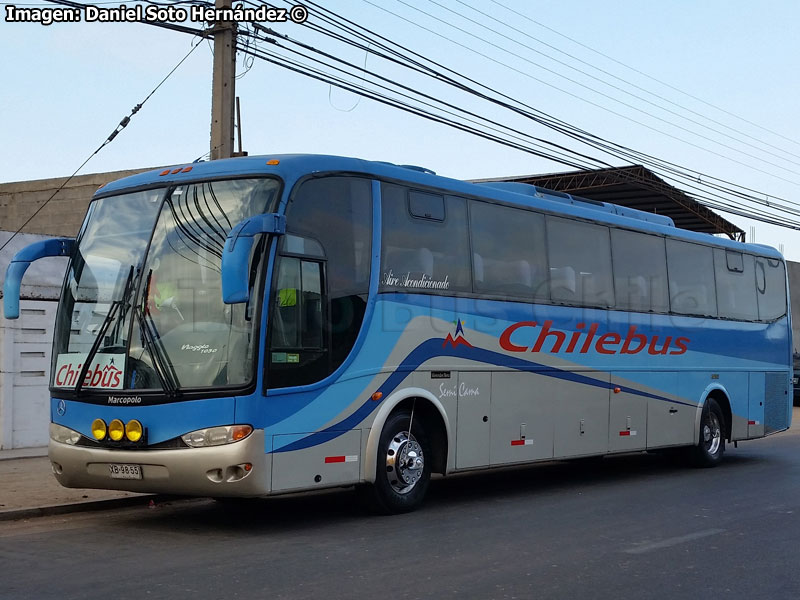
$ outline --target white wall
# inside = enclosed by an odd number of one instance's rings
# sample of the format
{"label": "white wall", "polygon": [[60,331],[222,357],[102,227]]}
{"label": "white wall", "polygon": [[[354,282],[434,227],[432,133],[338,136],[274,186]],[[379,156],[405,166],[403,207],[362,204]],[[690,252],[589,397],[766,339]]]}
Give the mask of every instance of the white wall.
{"label": "white wall", "polygon": [[0,316],[0,449],[24,448],[44,446],[48,443],[49,407],[49,380],[51,349],[56,306],[56,301],[22,300],[20,308],[20,318],[16,320],[7,320]]}
{"label": "white wall", "polygon": [[[20,319],[7,321],[0,310],[0,450],[47,446],[49,421],[49,372],[56,303],[67,262],[67,258],[46,258],[32,264],[24,276],[21,292]],[[29,244],[50,236],[19,234],[0,253],[0,286],[4,280],[7,266],[16,252]],[[0,231],[0,247],[11,236],[10,232]]]}

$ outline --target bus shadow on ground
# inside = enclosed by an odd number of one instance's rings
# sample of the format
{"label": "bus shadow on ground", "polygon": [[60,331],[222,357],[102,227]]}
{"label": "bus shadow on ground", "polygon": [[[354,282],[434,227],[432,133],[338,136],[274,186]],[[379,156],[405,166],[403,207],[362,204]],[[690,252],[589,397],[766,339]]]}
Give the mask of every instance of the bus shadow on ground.
{"label": "bus shadow on ground", "polygon": [[469,505],[517,500],[525,496],[541,501],[554,494],[589,491],[593,488],[619,486],[621,494],[627,483],[649,479],[669,480],[699,477],[758,464],[761,469],[770,457],[730,453],[717,469],[695,469],[689,465],[684,454],[676,451],[642,453],[609,457],[598,457],[513,466],[495,470],[484,470],[433,478],[426,502],[418,512],[403,516],[386,517],[370,513],[351,487],[267,498],[202,500],[187,502],[166,502],[156,506],[145,523],[138,521],[138,514],[128,517],[139,526],[189,531],[212,530],[246,535],[288,531],[357,523],[363,524],[380,522],[384,519],[416,519],[428,511],[450,510]]}

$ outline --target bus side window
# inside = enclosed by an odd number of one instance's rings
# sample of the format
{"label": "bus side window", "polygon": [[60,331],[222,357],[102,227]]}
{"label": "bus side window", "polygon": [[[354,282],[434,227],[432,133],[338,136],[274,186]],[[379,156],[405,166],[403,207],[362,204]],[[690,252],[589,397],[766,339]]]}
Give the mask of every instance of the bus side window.
{"label": "bus side window", "polygon": [[399,291],[404,292],[431,293],[471,292],[470,253],[467,225],[466,199],[415,190],[400,185],[381,183],[382,216],[382,248],[380,286],[378,291],[385,292]]}
{"label": "bus side window", "polygon": [[617,307],[625,310],[664,313],[669,312],[669,299],[667,279],[667,265],[664,239],[660,237],[621,229],[612,229],[611,233],[614,279]]}
{"label": "bus side window", "polygon": [[717,308],[714,273],[714,262],[712,248],[698,244],[675,240],[667,240],[667,253],[671,310],[676,313],[703,316],[717,316]]}
{"label": "bus side window", "polygon": [[753,256],[729,250],[725,250],[717,248],[714,252],[714,257],[718,304],[720,317],[753,321],[758,319],[758,312],[755,279],[755,269]]}
{"label": "bus side window", "polygon": [[756,283],[759,321],[772,321],[786,314],[786,279],[784,263],[780,260],[761,257],[756,257]]}
{"label": "bus side window", "polygon": [[553,300],[577,305],[614,307],[614,296],[609,227],[558,217],[547,216],[546,220],[548,253],[550,264],[551,286],[551,295]]}
{"label": "bus side window", "polygon": [[470,228],[472,233],[474,290],[479,293],[495,294],[529,300],[535,298],[548,299],[548,295],[544,216],[536,212],[477,201],[470,201]]}

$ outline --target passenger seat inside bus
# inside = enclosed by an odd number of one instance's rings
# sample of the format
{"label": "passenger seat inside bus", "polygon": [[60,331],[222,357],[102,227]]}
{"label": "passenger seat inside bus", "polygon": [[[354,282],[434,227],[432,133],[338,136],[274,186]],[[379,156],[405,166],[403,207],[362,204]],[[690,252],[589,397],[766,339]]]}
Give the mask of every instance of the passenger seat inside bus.
{"label": "passenger seat inside bus", "polygon": [[684,312],[692,314],[705,313],[709,312],[709,305],[708,290],[706,286],[702,284],[692,285],[681,287],[672,281],[669,284],[672,309],[678,312]]}
{"label": "passenger seat inside bus", "polygon": [[432,277],[434,272],[434,258],[432,252],[427,248],[411,249],[391,246],[386,249],[384,261],[384,266],[392,270],[395,276],[399,277],[408,273],[413,277],[417,278],[423,274]]}
{"label": "passenger seat inside bus", "polygon": [[642,275],[617,279],[619,288],[617,292],[619,295],[618,302],[622,306],[634,309],[649,309],[651,305],[649,295],[647,280]]}
{"label": "passenger seat inside bus", "polygon": [[574,268],[570,266],[562,267],[550,267],[550,286],[553,299],[560,300],[571,300],[576,299],[577,286],[576,275]]}
{"label": "passenger seat inside bus", "polygon": [[516,293],[528,296],[532,294],[535,268],[526,260],[505,261],[485,258],[474,252],[473,257],[475,276],[475,281],[483,289],[490,292],[495,291],[499,293]]}

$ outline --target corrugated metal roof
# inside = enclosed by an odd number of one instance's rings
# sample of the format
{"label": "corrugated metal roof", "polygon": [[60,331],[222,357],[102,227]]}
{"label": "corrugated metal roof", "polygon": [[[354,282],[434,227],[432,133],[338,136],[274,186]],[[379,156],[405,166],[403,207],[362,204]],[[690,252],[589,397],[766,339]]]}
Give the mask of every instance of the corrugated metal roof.
{"label": "corrugated metal roof", "polygon": [[699,232],[728,235],[732,239],[744,241],[746,232],[698,202],[681,190],[669,184],[640,164],[626,167],[537,175],[516,176],[485,179],[479,181],[503,181],[525,183],[586,198],[620,205],[671,217],[677,227]]}

